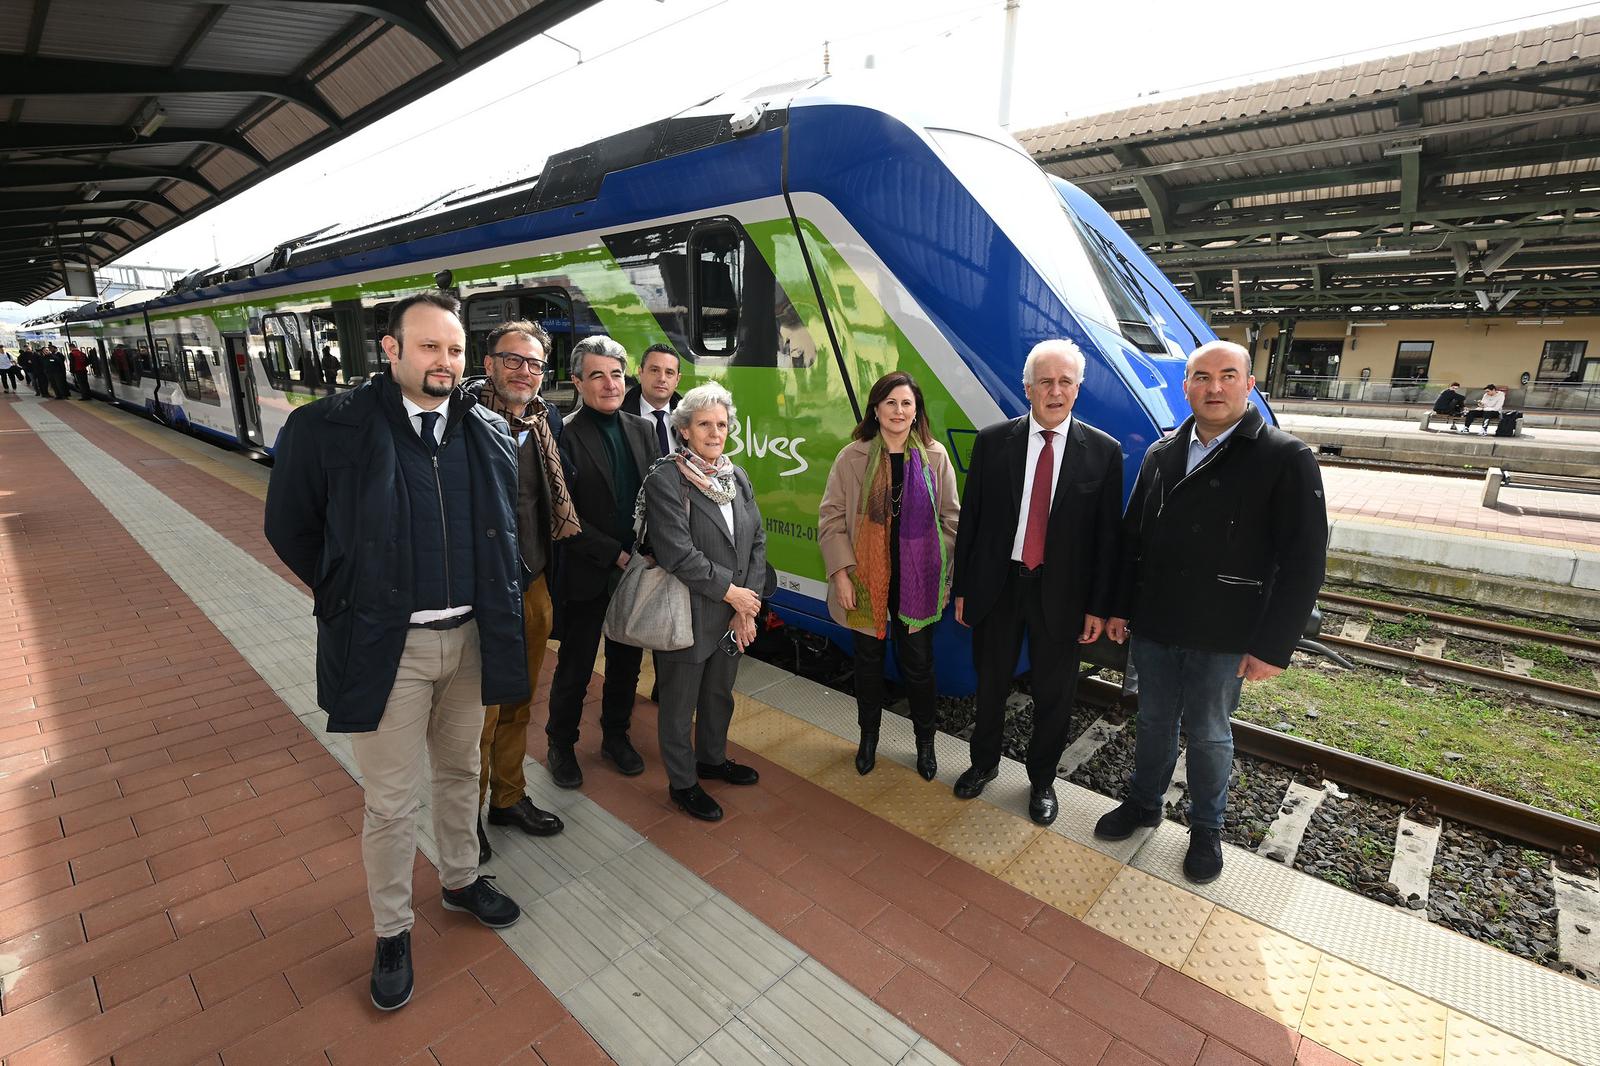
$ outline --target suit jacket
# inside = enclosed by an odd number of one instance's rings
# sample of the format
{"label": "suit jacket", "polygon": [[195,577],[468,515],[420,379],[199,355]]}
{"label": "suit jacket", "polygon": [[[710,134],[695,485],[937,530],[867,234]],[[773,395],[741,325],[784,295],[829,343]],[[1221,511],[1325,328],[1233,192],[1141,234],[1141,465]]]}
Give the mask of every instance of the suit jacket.
{"label": "suit jacket", "polygon": [[[1052,639],[1068,639],[1080,633],[1084,613],[1108,617],[1113,607],[1118,560],[1117,542],[1122,496],[1122,459],[1120,445],[1108,435],[1073,416],[1049,515],[1041,589],[1044,604],[1060,609],[1045,612]],[[988,426],[977,435],[969,463],[957,536],[953,595],[965,598],[964,620],[974,626],[999,604],[1012,563],[1011,553],[1020,515],[1028,447],[1029,416]]]}
{"label": "suit jacket", "polygon": [[727,633],[735,612],[723,599],[731,583],[761,593],[767,577],[764,526],[749,480],[741,469],[734,468],[738,491],[732,503],[734,531],[730,534],[719,507],[684,478],[676,462],[664,463],[650,475],[645,484],[649,545],[658,563],[689,588],[695,642],[685,650],[654,653],[661,659],[701,663],[715,653],[722,637]]}
{"label": "suit jacket", "polygon": [[[560,542],[561,560],[556,572],[557,596],[562,599],[591,599],[608,593],[613,577],[621,575],[615,561],[621,551],[632,548],[632,508],[625,515],[617,513],[611,469],[600,430],[593,421],[593,412],[582,405],[566,418],[558,444],[568,476],[568,488],[583,531]],[[641,484],[659,450],[653,428],[640,417],[620,411],[623,438],[633,454]]]}
{"label": "suit jacket", "polygon": [[[846,614],[838,603],[831,579],[838,571],[855,565],[854,540],[860,519],[861,496],[873,442],[851,441],[839,453],[831,469],[819,509],[819,545],[828,579],[827,605],[831,618],[841,626],[846,625]],[[937,516],[943,550],[949,554],[953,549],[960,512],[960,502],[953,470],[945,449],[936,440],[924,448],[937,496]],[[857,630],[871,637],[876,635],[870,628]]]}

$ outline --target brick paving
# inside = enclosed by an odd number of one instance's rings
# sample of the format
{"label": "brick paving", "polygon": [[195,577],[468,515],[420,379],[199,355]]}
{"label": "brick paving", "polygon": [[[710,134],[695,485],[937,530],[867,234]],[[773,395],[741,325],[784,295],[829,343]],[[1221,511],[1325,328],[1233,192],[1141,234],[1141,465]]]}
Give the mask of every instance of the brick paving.
{"label": "brick paving", "polygon": [[1461,534],[1532,540],[1554,547],[1590,549],[1600,545],[1600,497],[1538,490],[1516,490],[1501,497],[1503,502],[1515,504],[1523,513],[1481,506],[1483,483],[1479,480],[1325,466],[1322,470],[1331,518],[1370,519]]}
{"label": "brick paving", "polygon": [[[441,907],[435,869],[420,858],[415,873],[418,988],[415,1004],[393,1016],[378,1015],[366,998],[373,940],[359,853],[360,789],[203,614],[17,415],[12,403],[0,403],[0,749],[0,1053],[8,1066],[319,1063],[592,1063],[610,1061],[497,935]],[[260,502],[73,407],[56,401],[46,408],[244,546],[260,540]]]}

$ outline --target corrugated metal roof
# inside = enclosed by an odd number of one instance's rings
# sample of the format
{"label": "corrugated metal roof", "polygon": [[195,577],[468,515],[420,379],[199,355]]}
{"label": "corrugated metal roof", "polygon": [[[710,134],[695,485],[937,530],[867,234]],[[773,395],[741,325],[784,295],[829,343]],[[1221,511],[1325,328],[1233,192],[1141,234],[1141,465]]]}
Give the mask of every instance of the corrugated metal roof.
{"label": "corrugated metal roof", "polygon": [[[81,217],[88,183],[101,186],[97,206],[139,217],[94,222],[100,241],[119,250],[134,246],[405,104],[591,5],[596,0],[430,0],[424,5],[271,4],[226,0],[0,0],[0,173],[15,174],[14,163],[48,162],[70,181],[32,188],[13,219],[43,228],[53,221]],[[58,287],[61,278],[41,248],[0,249],[0,299],[37,299]],[[223,191],[219,194],[164,174],[102,182],[96,169],[128,167],[198,171]],[[154,101],[165,124],[139,135],[134,120]],[[149,198],[163,197],[185,214],[177,218]]]}
{"label": "corrugated metal roof", "polygon": [[[1207,126],[1254,119],[1299,109],[1314,109],[1452,81],[1495,78],[1541,65],[1600,61],[1600,19],[1590,18],[1440,47],[1179,98],[1161,100],[1020,132],[1017,137],[1031,154],[1046,158],[1073,148],[1182,131],[1198,131]],[[1509,106],[1505,98],[1481,106]],[[1302,132],[1313,135],[1319,132],[1313,125]]]}

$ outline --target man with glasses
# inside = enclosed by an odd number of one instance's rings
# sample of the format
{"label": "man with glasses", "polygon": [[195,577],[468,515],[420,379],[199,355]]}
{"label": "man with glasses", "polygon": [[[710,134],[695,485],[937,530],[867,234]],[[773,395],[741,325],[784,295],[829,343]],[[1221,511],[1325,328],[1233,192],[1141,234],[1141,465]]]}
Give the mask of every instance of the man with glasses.
{"label": "man with glasses", "polygon": [[1085,358],[1073,341],[1041,340],[1026,357],[1021,380],[1032,409],[1022,417],[987,427],[976,436],[969,461],[955,548],[953,591],[957,622],[973,627],[973,653],[977,676],[977,720],[970,742],[971,764],[953,787],[957,798],[975,799],[996,776],[1002,749],[1006,704],[1025,634],[1028,638],[1031,662],[1032,730],[1026,761],[1031,787],[1029,815],[1037,824],[1048,825],[1057,817],[1058,803],[1053,786],[1067,738],[1078,675],[1075,644],[1090,644],[1100,637],[1113,602],[1118,525],[1122,495],[1122,461],[1119,443],[1071,414],[1085,373]]}
{"label": "man with glasses", "polygon": [[[510,321],[499,326],[486,337],[485,378],[468,386],[485,406],[506,419],[517,442],[518,490],[516,505],[519,550],[525,569],[523,612],[528,674],[535,690],[552,628],[552,604],[547,581],[555,541],[574,535],[580,528],[568,494],[557,443],[563,425],[559,416],[538,394],[544,378],[549,339],[542,327],[530,321]],[[516,703],[486,707],[481,743],[480,804],[488,797],[488,824],[513,827],[531,836],[551,836],[563,830],[562,819],[535,806],[527,795],[523,768],[532,703],[531,696]],[[493,851],[482,821],[477,825],[481,862],[487,862]]]}

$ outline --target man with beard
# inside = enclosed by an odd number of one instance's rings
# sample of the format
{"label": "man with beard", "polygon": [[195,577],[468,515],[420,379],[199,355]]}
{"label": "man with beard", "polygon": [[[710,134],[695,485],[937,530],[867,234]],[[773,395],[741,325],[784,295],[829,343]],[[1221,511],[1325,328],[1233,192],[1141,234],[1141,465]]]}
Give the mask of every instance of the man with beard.
{"label": "man with beard", "polygon": [[398,302],[391,310],[392,334],[381,339],[389,370],[352,389],[308,403],[291,414],[279,437],[266,506],[265,535],[282,560],[313,592],[318,628],[318,704],[329,713],[328,730],[350,733],[364,791],[363,857],[377,942],[370,992],[375,1007],[393,1011],[408,1002],[412,992],[412,873],[416,850],[415,818],[431,762],[431,812],[445,909],[469,912],[488,927],[506,927],[520,918],[520,907],[479,874],[476,828],[482,707],[527,700],[530,690],[523,636],[521,570],[516,534],[517,471],[515,445],[504,421],[456,386],[465,366],[465,335],[453,295],[426,291]]}
{"label": "man with beard", "polygon": [[[536,687],[552,628],[552,604],[548,584],[555,543],[581,531],[568,491],[557,443],[563,425],[557,413],[537,394],[547,368],[548,337],[542,327],[530,321],[509,321],[498,326],[486,337],[485,378],[467,385],[467,392],[507,421],[518,442],[518,488],[516,500],[518,543],[524,568],[523,613],[527,664],[531,684]],[[532,703],[531,698],[486,708],[481,742],[480,803],[488,797],[488,824],[514,827],[531,836],[551,836],[563,830],[562,819],[535,806],[527,795],[523,768]],[[478,827],[480,862],[487,862],[493,851],[481,821]]]}

